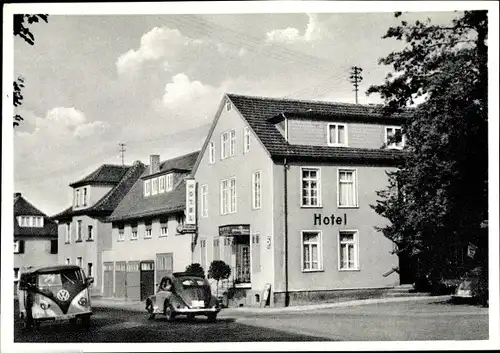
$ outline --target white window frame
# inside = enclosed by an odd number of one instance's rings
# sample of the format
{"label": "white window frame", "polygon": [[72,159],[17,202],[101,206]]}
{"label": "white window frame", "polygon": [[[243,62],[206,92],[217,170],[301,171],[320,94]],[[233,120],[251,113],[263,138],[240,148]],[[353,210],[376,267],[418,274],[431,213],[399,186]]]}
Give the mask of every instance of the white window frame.
{"label": "white window frame", "polygon": [[215,162],[215,145],[213,141],[210,141],[208,146],[209,154],[209,164],[214,164]]}
{"label": "white window frame", "polygon": [[151,180],[145,180],[144,183],[144,196],[150,196],[151,194]]}
{"label": "white window frame", "polygon": [[[236,213],[237,211],[237,203],[236,184],[236,179],[235,177],[231,177],[230,179],[229,177],[229,199],[230,197],[229,204],[229,213]],[[231,186],[231,182],[235,183],[234,184],[234,190]],[[234,200],[234,204],[233,202]]]}
{"label": "white window frame", "polygon": [[94,240],[94,229],[93,225],[87,225],[87,240],[91,241]]}
{"label": "white window frame", "polygon": [[[321,167],[313,166],[310,166],[306,167],[300,167],[300,184],[299,182],[300,191],[299,189],[300,201],[301,207],[306,208],[322,208],[322,197],[321,176]],[[306,170],[316,170],[317,172],[317,181],[318,189],[317,187],[318,200],[318,204],[316,205],[304,205],[303,200],[303,175],[303,171]]]}
{"label": "white window frame", "polygon": [[[301,266],[302,272],[319,272],[323,271],[323,253],[322,238],[323,240],[322,234],[322,230],[302,230],[300,234],[301,236],[301,249],[300,247],[301,255]],[[306,269],[304,266],[304,233],[317,233],[318,235],[318,269],[312,269],[314,268]],[[312,265],[312,259],[311,261],[311,267]]]}
{"label": "white window frame", "polygon": [[[339,271],[359,271],[359,234],[358,230],[348,229],[342,229],[337,232],[337,234],[338,268]],[[341,257],[341,233],[349,233],[353,234],[353,242],[343,242],[349,244],[354,244],[354,268],[342,268]]]}
{"label": "white window frame", "polygon": [[87,202],[88,194],[87,189],[89,189],[85,187],[84,189],[83,187],[82,197],[83,201],[82,202],[83,207],[85,207],[89,204]]}
{"label": "white window frame", "polygon": [[236,152],[236,131],[237,130],[233,129],[229,131],[229,157],[235,156]]}
{"label": "white window frame", "polygon": [[20,244],[19,240],[14,240],[14,253],[17,254],[19,253]]}
{"label": "white window frame", "polygon": [[[385,143],[388,149],[403,149],[405,145],[405,137],[403,133],[402,128],[401,126],[385,126],[384,129],[385,139]],[[395,142],[389,143],[388,138],[388,131],[389,129],[393,131],[394,135],[396,134],[396,130],[400,130],[401,132],[401,146],[397,146]]]}
{"label": "white window frame", "polygon": [[158,177],[158,193],[164,193],[166,189],[166,179],[165,175]]}
{"label": "white window frame", "polygon": [[75,191],[75,205],[73,206],[78,207],[79,207],[80,198],[79,194],[80,190],[78,189],[77,189]]}
{"label": "white window frame", "polygon": [[65,243],[67,244],[71,243],[71,223],[66,223],[65,226]]}
{"label": "white window frame", "polygon": [[[152,223],[148,224],[144,223],[144,238],[147,239],[152,238]],[[149,230],[148,228],[149,226]]]}
{"label": "white window frame", "polygon": [[[161,223],[160,225],[160,237],[167,237],[168,235],[168,224],[165,226],[161,226]],[[165,230],[167,231],[164,231]]]}
{"label": "white window frame", "polygon": [[[252,209],[261,209],[262,199],[262,175],[261,170],[257,170],[252,173],[252,178],[251,182],[252,188]],[[257,189],[256,182],[256,178],[257,174],[259,176],[258,181],[258,187]]]}
{"label": "white window frame", "polygon": [[158,178],[155,178],[151,179],[151,195],[157,195],[158,193]]}
{"label": "white window frame", "polygon": [[[223,215],[235,213],[237,212],[237,206],[236,183],[236,179],[234,176],[227,179],[220,180],[220,214]],[[231,188],[232,181],[234,184],[234,189]],[[226,182],[227,187],[225,188],[223,187]]]}
{"label": "white window frame", "polygon": [[208,186],[209,185],[205,184],[201,186],[200,195],[200,200],[201,216],[204,217],[208,217]]}
{"label": "white window frame", "polygon": [[172,173],[165,175],[166,180],[165,185],[165,191],[168,192],[173,190],[173,175]]}
{"label": "white window frame", "polygon": [[117,241],[119,242],[123,242],[125,239],[125,227],[122,228],[118,227],[118,232]]}
{"label": "white window frame", "polygon": [[135,230],[131,229],[131,233],[130,240],[137,240],[138,238],[138,231],[136,226]]}
{"label": "white window frame", "polygon": [[[340,208],[359,208],[358,189],[358,173],[356,168],[343,167],[339,167],[338,169],[337,167],[337,207]],[[340,202],[340,183],[341,185],[340,174],[342,172],[353,172],[353,189],[354,195],[355,205],[341,205]]]}
{"label": "white window frame", "polygon": [[[347,147],[348,145],[348,125],[344,123],[328,123],[327,126],[327,142],[328,146]],[[340,143],[336,140],[338,140],[338,127],[341,126],[344,128],[344,137],[345,143]],[[331,126],[335,126],[335,141],[332,141],[331,138],[332,137],[330,133],[331,129]]]}
{"label": "white window frame", "polygon": [[231,111],[232,107],[231,101],[229,100],[228,99],[225,103],[226,111]]}
{"label": "white window frame", "polygon": [[226,132],[221,133],[220,137],[221,151],[221,160],[228,158],[229,150],[229,133],[228,131]]}
{"label": "white window frame", "polygon": [[244,140],[243,138],[244,153],[248,153],[250,150],[250,129],[247,125],[245,128],[244,126]]}

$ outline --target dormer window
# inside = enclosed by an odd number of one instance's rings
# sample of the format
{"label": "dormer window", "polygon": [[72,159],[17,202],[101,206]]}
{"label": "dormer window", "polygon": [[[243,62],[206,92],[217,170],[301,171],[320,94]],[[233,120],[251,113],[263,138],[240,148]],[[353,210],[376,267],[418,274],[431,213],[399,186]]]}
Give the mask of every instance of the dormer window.
{"label": "dormer window", "polygon": [[398,126],[392,126],[390,127],[386,127],[385,132],[385,143],[387,147],[387,148],[398,149],[402,149],[404,146],[404,137],[402,133],[402,128]]}
{"label": "dormer window", "polygon": [[22,227],[36,227],[40,228],[44,226],[44,221],[43,216],[18,216],[17,218],[19,226]]}
{"label": "dormer window", "polygon": [[77,189],[75,191],[75,206],[78,207],[79,207],[80,203],[80,191],[81,190]]}
{"label": "dormer window", "polygon": [[84,188],[83,191],[83,206],[87,206],[87,188]]}
{"label": "dormer window", "polygon": [[164,193],[165,191],[165,176],[160,176],[159,179],[159,193]]}
{"label": "dormer window", "polygon": [[173,188],[173,174],[167,174],[166,177],[166,191],[171,191]]}
{"label": "dormer window", "polygon": [[158,178],[153,178],[151,181],[151,194],[154,195],[158,194]]}
{"label": "dormer window", "polygon": [[148,196],[151,195],[151,180],[145,180],[144,183],[144,196]]}
{"label": "dormer window", "polygon": [[344,124],[334,123],[330,123],[332,124],[328,124],[327,137],[328,141],[327,142],[329,146],[347,146],[347,126]]}

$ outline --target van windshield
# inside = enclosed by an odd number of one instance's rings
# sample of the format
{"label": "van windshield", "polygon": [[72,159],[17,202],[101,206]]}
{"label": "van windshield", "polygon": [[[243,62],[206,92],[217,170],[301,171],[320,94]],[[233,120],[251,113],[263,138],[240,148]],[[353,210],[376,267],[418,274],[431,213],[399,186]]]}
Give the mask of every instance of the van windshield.
{"label": "van windshield", "polygon": [[84,276],[81,270],[70,269],[66,270],[63,270],[51,273],[44,273],[38,274],[37,283],[40,290],[49,291],[54,293],[63,288],[67,289],[72,287],[79,286],[84,282]]}

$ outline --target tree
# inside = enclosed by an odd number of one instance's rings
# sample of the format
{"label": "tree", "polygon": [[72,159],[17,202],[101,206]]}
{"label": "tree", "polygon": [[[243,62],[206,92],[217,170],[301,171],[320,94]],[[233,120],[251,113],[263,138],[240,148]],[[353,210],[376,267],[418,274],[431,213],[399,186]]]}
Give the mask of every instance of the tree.
{"label": "tree", "polygon": [[185,270],[185,273],[197,276],[205,277],[205,275],[203,267],[198,263],[193,263],[189,265],[188,265]]}
{"label": "tree", "polygon": [[[37,15],[15,14],[14,17],[13,32],[14,36],[19,36],[26,42],[31,45],[34,45],[35,41],[34,36],[29,27],[31,24],[39,22],[42,20],[48,23],[48,15],[41,14]],[[13,103],[15,108],[21,105],[23,99],[22,90],[24,87],[24,78],[20,75],[13,84]],[[15,114],[13,118],[13,125],[14,127],[18,126],[23,119],[20,114]]]}
{"label": "tree", "polygon": [[376,212],[389,220],[391,224],[377,229],[397,244],[399,251],[405,251],[416,259],[421,273],[434,273],[437,278],[457,271],[457,260],[454,251],[454,244],[466,244],[479,241],[477,237],[481,223],[488,216],[488,143],[487,124],[488,110],[487,93],[487,43],[488,21],[486,11],[466,11],[454,19],[449,27],[433,25],[430,20],[410,24],[405,21],[395,27],[390,27],[384,37],[407,42],[407,46],[402,51],[390,53],[387,57],[380,59],[379,64],[392,65],[395,72],[387,76],[383,84],[370,87],[366,94],[379,93],[385,101],[389,112],[397,112],[413,104],[418,96],[425,101],[411,110],[411,116],[402,125],[406,138],[406,155],[399,170],[389,173],[389,188],[377,192],[379,198],[373,207]]}
{"label": "tree", "polygon": [[217,283],[217,290],[216,295],[218,299],[219,280],[228,279],[231,273],[231,269],[230,266],[223,261],[219,260],[214,260],[210,265],[208,273],[208,277],[213,278]]}

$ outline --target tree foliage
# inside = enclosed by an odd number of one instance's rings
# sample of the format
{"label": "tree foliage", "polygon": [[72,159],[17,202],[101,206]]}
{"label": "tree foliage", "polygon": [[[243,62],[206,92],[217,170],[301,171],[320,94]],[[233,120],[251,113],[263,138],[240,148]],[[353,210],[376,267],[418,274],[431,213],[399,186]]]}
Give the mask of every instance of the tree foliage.
{"label": "tree foliage", "polygon": [[[22,38],[25,42],[33,46],[35,42],[35,37],[31,31],[30,27],[33,23],[37,23],[41,21],[48,22],[48,15],[44,14],[35,15],[19,14],[15,14],[14,17],[13,32],[14,36],[18,36]],[[15,108],[21,105],[23,100],[22,90],[24,87],[24,79],[21,75],[13,82],[13,103]],[[15,114],[13,118],[13,125],[14,127],[18,126],[23,119],[20,114]]]}
{"label": "tree foliage", "polygon": [[211,262],[208,272],[208,277],[213,279],[217,281],[217,297],[218,295],[219,281],[224,279],[228,279],[231,274],[231,267],[223,261],[221,260],[215,260]]}
{"label": "tree foliage", "polygon": [[488,114],[487,89],[488,76],[487,67],[487,39],[488,23],[486,11],[466,11],[455,18],[449,26],[433,25],[430,20],[410,24],[403,20],[400,25],[389,28],[384,37],[406,42],[406,46],[402,51],[390,53],[387,57],[380,59],[379,63],[392,66],[394,73],[388,75],[383,84],[370,87],[366,94],[379,93],[391,111],[399,111],[413,104],[418,97],[424,101],[412,110],[411,117],[403,123],[403,130],[406,136],[406,156],[399,170],[389,173],[389,187],[378,192],[379,199],[373,207],[376,212],[389,220],[390,224],[380,229],[384,235],[395,242],[400,250],[408,251],[418,259],[420,269],[427,273],[433,271],[443,274],[456,268],[456,255],[452,250],[454,244],[465,244],[476,239],[481,222],[487,218],[488,206],[488,164],[487,121]]}
{"label": "tree foliage", "polygon": [[188,265],[185,270],[185,273],[197,276],[205,277],[205,275],[203,267],[198,263],[193,263],[189,265]]}

